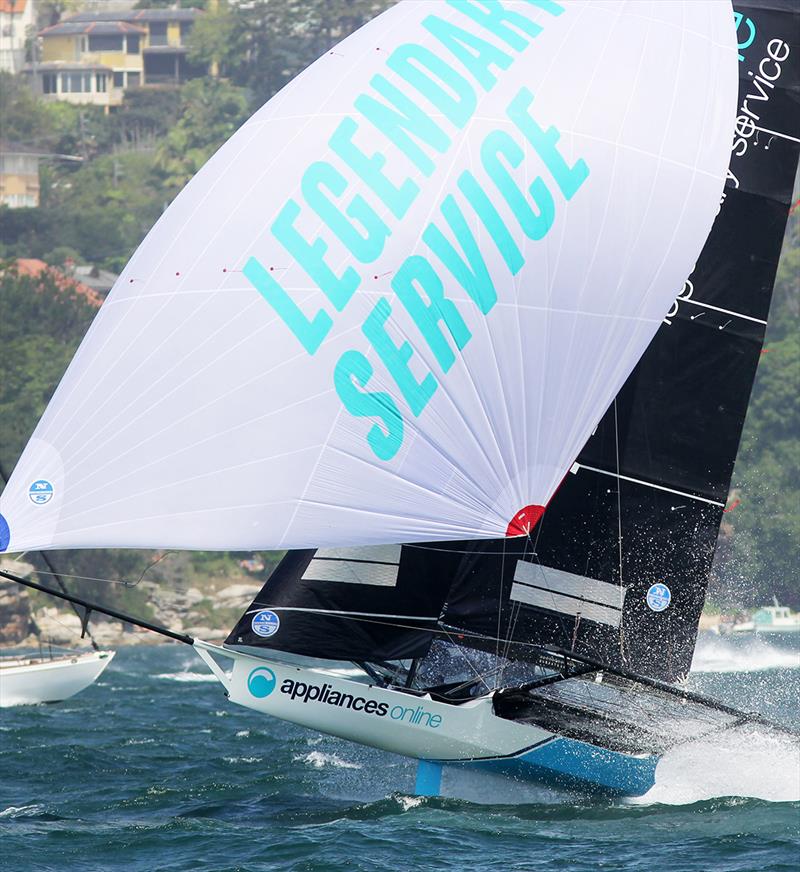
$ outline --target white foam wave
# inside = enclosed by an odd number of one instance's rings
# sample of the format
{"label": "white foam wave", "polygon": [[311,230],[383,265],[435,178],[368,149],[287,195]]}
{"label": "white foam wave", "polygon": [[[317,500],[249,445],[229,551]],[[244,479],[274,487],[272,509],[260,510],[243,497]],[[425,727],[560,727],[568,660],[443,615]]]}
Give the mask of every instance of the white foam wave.
{"label": "white foam wave", "polygon": [[738,729],[717,733],[713,737],[681,745],[667,752],[658,764],[655,785],[644,797],[630,801],[636,804],[643,803],[687,804],[717,797],[736,796],[756,798],[775,802],[800,801],[800,741],[791,736],[758,727],[745,726]]}
{"label": "white foam wave", "polygon": [[154,744],[156,740],[152,738],[143,738],[139,739],[135,738],[132,738],[125,741],[124,745],[128,746],[145,745],[150,744]]}
{"label": "white foam wave", "polygon": [[243,729],[245,730],[240,730],[235,733],[236,738],[246,738],[250,737],[250,730],[248,729]]}
{"label": "white foam wave", "polygon": [[253,756],[240,756],[238,757],[223,757],[224,761],[230,764],[244,763],[249,764],[263,761],[263,757]]}
{"label": "white foam wave", "polygon": [[330,766],[335,768],[352,769],[362,769],[361,765],[356,763],[346,761],[334,754],[329,754],[318,751],[313,751],[303,755],[295,755],[292,759],[296,762],[303,762],[317,769],[321,769]]}
{"label": "white foam wave", "polygon": [[800,669],[800,651],[794,651],[779,647],[759,637],[744,639],[731,639],[710,634],[704,634],[699,637],[690,671],[708,673],[751,672],[779,669]]}
{"label": "white foam wave", "polygon": [[399,795],[395,797],[398,803],[400,804],[404,811],[408,811],[421,805],[425,800],[425,798],[421,796],[413,796]]}
{"label": "white foam wave", "polygon": [[0,811],[0,818],[13,818],[31,816],[39,813],[43,811],[44,807],[38,804],[33,804],[20,807],[10,806]]}
{"label": "white foam wave", "polygon": [[217,680],[213,674],[209,673],[202,673],[187,671],[182,672],[157,674],[155,678],[163,680],[167,680],[179,682],[216,682]]}

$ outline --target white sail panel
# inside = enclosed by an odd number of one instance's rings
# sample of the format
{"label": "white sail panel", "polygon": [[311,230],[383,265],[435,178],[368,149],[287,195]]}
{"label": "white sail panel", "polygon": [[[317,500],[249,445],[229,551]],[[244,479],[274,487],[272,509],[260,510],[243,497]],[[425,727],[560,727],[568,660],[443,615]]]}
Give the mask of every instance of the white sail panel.
{"label": "white sail panel", "polygon": [[[0,547],[12,550],[99,546],[219,549],[284,548],[497,537],[524,508],[545,505],[655,332],[694,264],[718,209],[735,117],[737,76],[733,15],[730,3],[699,0],[534,0],[491,4],[437,1],[400,3],[336,46],[266,104],[213,157],[168,209],[128,263],[58,388],[0,500]],[[41,480],[52,485],[47,500],[34,501],[30,487]]]}

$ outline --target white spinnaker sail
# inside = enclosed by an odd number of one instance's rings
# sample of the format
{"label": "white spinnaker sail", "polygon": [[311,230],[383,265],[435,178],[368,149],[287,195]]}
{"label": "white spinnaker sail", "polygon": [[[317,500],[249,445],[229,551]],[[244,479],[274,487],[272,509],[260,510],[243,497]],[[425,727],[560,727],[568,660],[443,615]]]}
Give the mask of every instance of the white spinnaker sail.
{"label": "white spinnaker sail", "polygon": [[502,536],[519,509],[547,501],[654,334],[701,249],[718,208],[735,116],[737,69],[732,7],[716,0],[577,0],[488,3],[401,2],[327,53],[258,111],[198,173],[141,244],[103,306],[33,435],[1,499],[0,545],[12,550],[99,546],[234,549],[320,546]]}

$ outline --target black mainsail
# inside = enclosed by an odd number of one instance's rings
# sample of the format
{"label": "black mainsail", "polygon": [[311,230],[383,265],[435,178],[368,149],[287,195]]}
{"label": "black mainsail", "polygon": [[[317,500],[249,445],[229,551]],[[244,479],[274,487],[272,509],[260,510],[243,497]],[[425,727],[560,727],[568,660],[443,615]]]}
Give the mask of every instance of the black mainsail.
{"label": "black mainsail", "polygon": [[673,680],[689,670],[716,542],[765,333],[771,298],[800,152],[800,9],[788,0],[759,0],[736,5],[740,36],[740,107],[729,172],[720,212],[696,266],[653,341],[585,447],[525,546],[510,542],[474,543],[484,554],[476,568],[452,589],[444,623],[488,637],[470,643],[493,650],[495,637],[564,647],[658,678]]}

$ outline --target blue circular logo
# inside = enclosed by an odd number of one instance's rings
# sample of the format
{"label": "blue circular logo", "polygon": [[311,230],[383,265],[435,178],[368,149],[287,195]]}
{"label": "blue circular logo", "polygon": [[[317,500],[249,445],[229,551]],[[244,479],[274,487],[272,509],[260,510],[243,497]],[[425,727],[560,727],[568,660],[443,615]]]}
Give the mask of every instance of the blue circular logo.
{"label": "blue circular logo", "polygon": [[263,609],[255,614],[251,621],[251,627],[253,632],[257,635],[264,638],[269,637],[278,632],[280,625],[280,620],[278,616],[274,611],[267,609]]}
{"label": "blue circular logo", "polygon": [[276,677],[273,671],[266,667],[258,667],[252,670],[247,680],[248,689],[252,696],[260,699],[269,696],[275,688],[276,684]]}
{"label": "blue circular logo", "polygon": [[662,612],[667,609],[670,604],[671,598],[671,593],[668,587],[660,582],[651,586],[647,592],[646,601],[649,608],[655,612]]}
{"label": "blue circular logo", "polygon": [[52,499],[54,491],[51,483],[46,480],[37,480],[32,483],[29,488],[29,497],[32,502],[39,505],[48,503]]}
{"label": "blue circular logo", "polygon": [[4,516],[0,513],[0,552],[4,552],[8,547],[10,540],[10,528]]}

